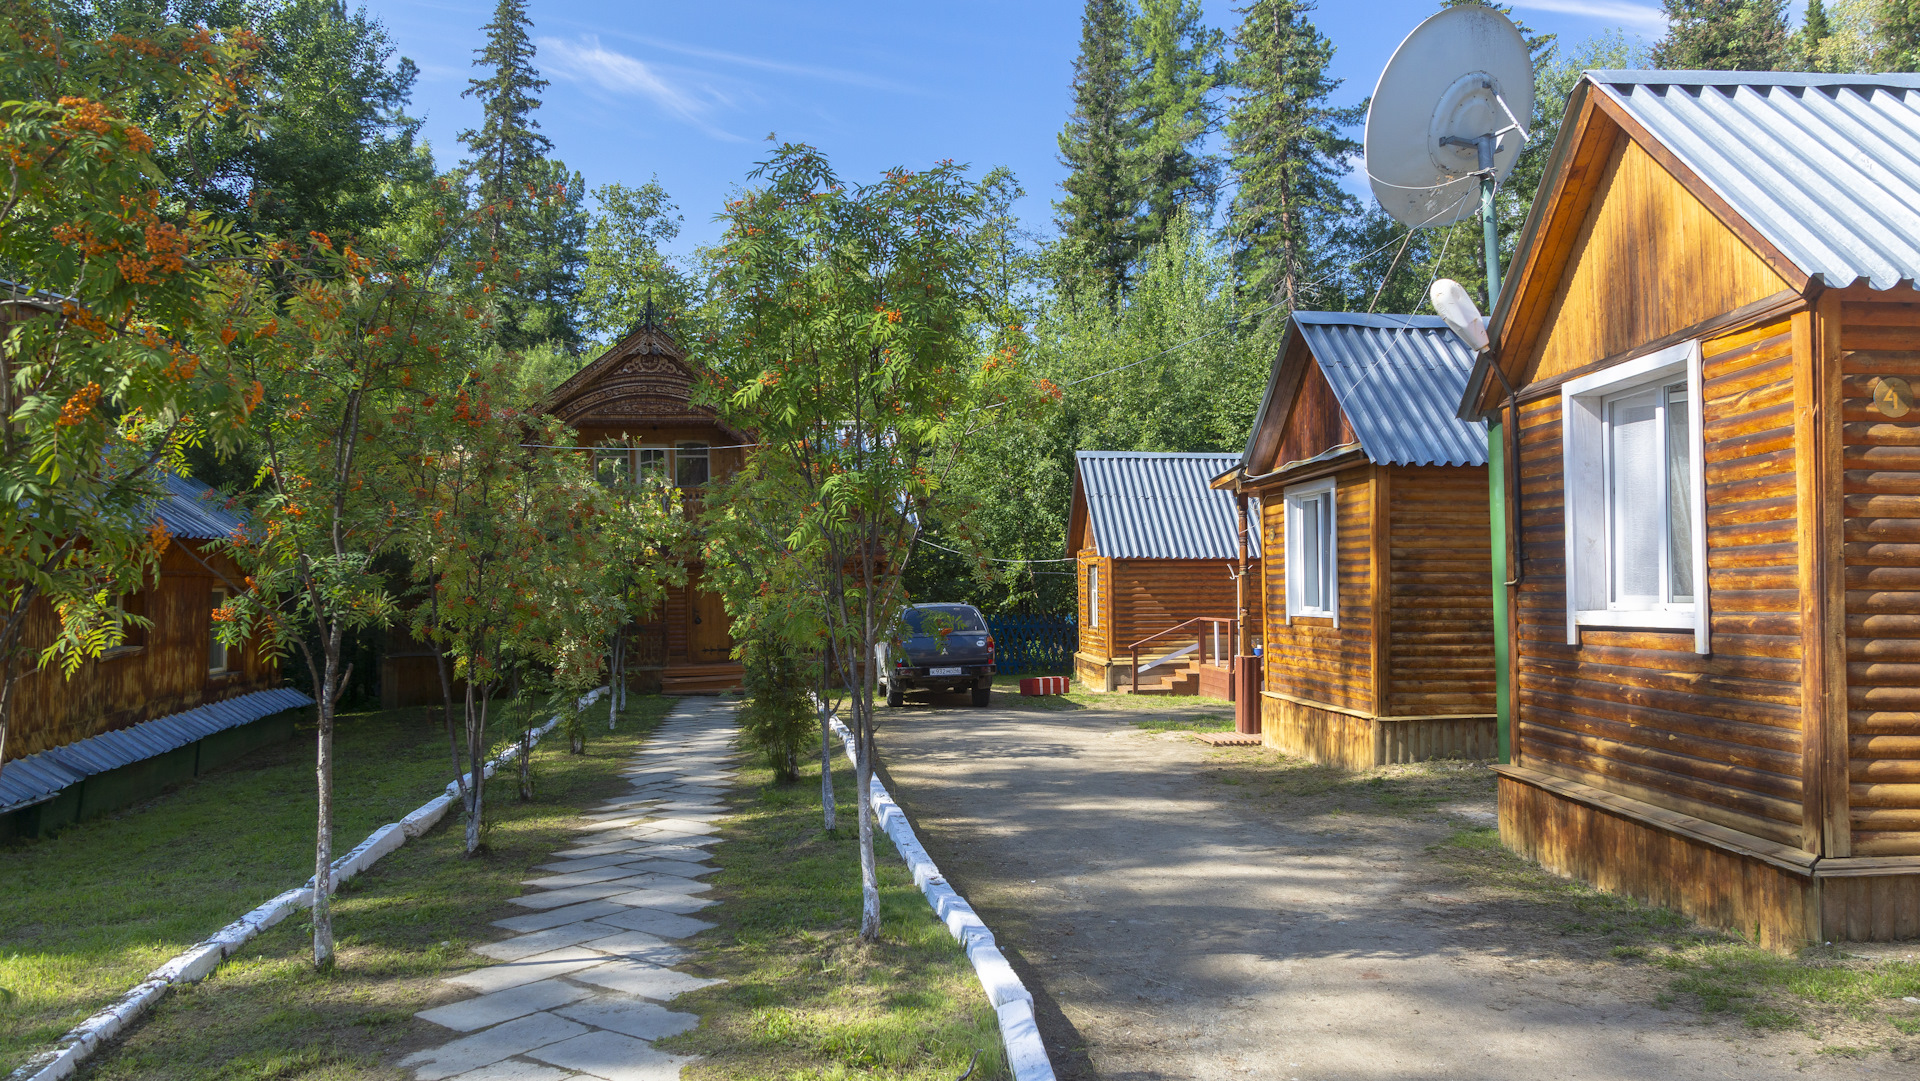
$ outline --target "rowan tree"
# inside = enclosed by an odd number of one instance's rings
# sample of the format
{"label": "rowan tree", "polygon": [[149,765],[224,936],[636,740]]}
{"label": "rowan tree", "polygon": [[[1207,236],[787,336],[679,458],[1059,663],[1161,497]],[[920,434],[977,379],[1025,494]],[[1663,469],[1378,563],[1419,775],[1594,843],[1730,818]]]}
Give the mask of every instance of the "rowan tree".
{"label": "rowan tree", "polygon": [[[185,447],[198,441],[231,447],[258,397],[234,368],[256,300],[242,262],[249,245],[207,214],[182,212],[163,198],[152,137],[129,119],[131,102],[156,93],[171,96],[188,127],[253,123],[240,104],[257,48],[250,36],[165,25],[142,37],[70,38],[33,4],[0,2],[0,139],[8,158],[0,202],[0,312],[0,760],[4,759],[16,683],[37,666],[58,665],[66,674],[120,642],[141,619],[122,611],[118,598],[145,585],[169,541],[154,513],[164,470],[180,468]],[[43,618],[53,629],[44,641],[32,627]]]}

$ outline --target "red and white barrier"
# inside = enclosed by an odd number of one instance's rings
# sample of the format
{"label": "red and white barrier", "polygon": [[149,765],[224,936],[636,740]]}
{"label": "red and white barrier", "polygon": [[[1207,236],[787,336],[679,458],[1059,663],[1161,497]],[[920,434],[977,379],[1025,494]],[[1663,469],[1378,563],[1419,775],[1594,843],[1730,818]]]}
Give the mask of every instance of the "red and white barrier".
{"label": "red and white barrier", "polygon": [[1027,677],[1020,681],[1020,692],[1022,696],[1065,695],[1068,691],[1068,677],[1062,676]]}

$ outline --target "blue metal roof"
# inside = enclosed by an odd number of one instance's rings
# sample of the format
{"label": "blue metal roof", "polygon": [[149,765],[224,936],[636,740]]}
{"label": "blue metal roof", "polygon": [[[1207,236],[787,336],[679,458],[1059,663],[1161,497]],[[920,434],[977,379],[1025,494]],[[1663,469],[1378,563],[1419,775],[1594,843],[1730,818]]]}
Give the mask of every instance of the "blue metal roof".
{"label": "blue metal roof", "polygon": [[155,511],[173,537],[194,540],[223,540],[244,523],[243,517],[225,508],[228,501],[226,496],[192,479],[168,473],[162,477],[169,495],[159,503]]}
{"label": "blue metal roof", "polygon": [[[1233,454],[1079,451],[1076,456],[1079,479],[1087,503],[1088,519],[1100,556],[1118,558],[1201,559],[1238,559],[1238,533],[1234,494],[1208,487],[1212,478],[1240,464]],[[1249,555],[1259,556],[1257,527],[1250,534]]]}
{"label": "blue metal roof", "polygon": [[247,724],[278,712],[314,704],[311,697],[289,687],[250,693],[134,725],[15,760],[0,765],[0,814],[50,799],[62,789],[93,774],[102,773],[174,750],[217,732]]}
{"label": "blue metal roof", "polygon": [[1631,115],[1803,272],[1831,287],[1844,287],[1863,281],[1880,290],[1920,281],[1920,75],[1595,70],[1584,76]]}
{"label": "blue metal roof", "polygon": [[1485,424],[1459,420],[1455,414],[1474,361],[1473,353],[1438,317],[1295,311],[1291,317],[1296,331],[1304,338],[1369,459],[1376,464],[1481,466],[1487,462]]}

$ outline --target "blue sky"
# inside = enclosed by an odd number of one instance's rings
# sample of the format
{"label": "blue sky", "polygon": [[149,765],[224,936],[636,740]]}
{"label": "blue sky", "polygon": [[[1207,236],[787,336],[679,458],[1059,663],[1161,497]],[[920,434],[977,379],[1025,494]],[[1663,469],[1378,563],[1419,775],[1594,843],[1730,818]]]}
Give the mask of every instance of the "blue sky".
{"label": "blue sky", "polygon": [[[592,186],[614,181],[637,184],[656,174],[686,216],[682,251],[716,238],[712,215],[770,147],[768,133],[819,146],[848,180],[869,180],[890,165],[920,167],[948,157],[981,171],[1000,164],[1012,167],[1029,193],[1020,210],[1030,229],[1051,230],[1051,202],[1064,171],[1057,162],[1056,138],[1069,108],[1071,65],[1078,48],[1080,5],[1076,0],[923,2],[716,0],[673,4],[530,0],[540,69],[552,83],[537,118],[562,159]],[[412,106],[443,165],[461,156],[457,133],[478,123],[477,103],[460,97],[494,0],[369,0],[368,9],[386,24],[399,50],[422,69]],[[1431,0],[1323,1],[1315,20],[1334,43],[1343,101],[1365,98],[1399,40],[1437,7]],[[1654,0],[1528,0],[1514,5],[1521,21],[1574,43],[1613,27],[1652,42],[1664,25]],[[1204,0],[1209,23],[1230,30],[1238,22],[1233,0]]]}

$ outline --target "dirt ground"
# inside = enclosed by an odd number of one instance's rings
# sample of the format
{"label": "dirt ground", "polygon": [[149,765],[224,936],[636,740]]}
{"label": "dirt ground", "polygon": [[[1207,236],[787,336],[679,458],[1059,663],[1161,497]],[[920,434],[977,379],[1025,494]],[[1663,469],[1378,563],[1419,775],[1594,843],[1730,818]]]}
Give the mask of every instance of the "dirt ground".
{"label": "dirt ground", "polygon": [[946,699],[882,712],[879,741],[886,779],[947,876],[983,915],[1035,998],[1042,1033],[1062,1079],[1487,1079],[1758,1078],[1793,1077],[1914,1078],[1920,1070],[1909,1047],[1837,1048],[1806,1029],[1766,1031],[1703,1015],[1664,996],[1664,974],[1608,953],[1607,940],[1545,927],[1522,906],[1486,902],[1430,850],[1494,810],[1490,793],[1413,813],[1351,813],[1298,794],[1252,798],[1219,779],[1224,755],[1181,734],[1142,730],[1139,710],[970,708]]}

